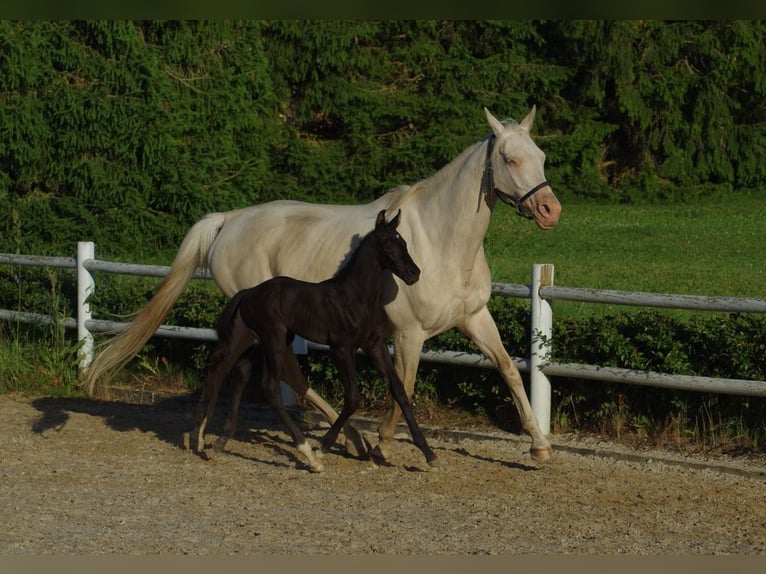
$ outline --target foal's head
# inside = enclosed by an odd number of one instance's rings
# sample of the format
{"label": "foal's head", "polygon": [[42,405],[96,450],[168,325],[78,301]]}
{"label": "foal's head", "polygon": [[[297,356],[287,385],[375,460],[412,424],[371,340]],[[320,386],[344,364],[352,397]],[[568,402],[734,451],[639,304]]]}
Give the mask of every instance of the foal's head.
{"label": "foal's head", "polygon": [[407,250],[407,246],[405,241],[396,230],[400,221],[401,209],[390,222],[386,222],[385,210],[378,213],[373,234],[378,247],[378,254],[382,266],[401,278],[408,285],[412,285],[420,278],[420,270],[411,257]]}

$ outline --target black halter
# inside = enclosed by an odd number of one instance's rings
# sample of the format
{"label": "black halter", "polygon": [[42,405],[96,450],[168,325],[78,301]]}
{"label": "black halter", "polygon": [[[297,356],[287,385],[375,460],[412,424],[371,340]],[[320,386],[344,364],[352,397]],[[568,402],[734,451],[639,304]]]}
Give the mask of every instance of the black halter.
{"label": "black halter", "polygon": [[527,192],[518,200],[511,195],[501,190],[495,185],[491,158],[494,143],[496,138],[493,134],[488,141],[487,150],[486,165],[485,170],[487,174],[488,182],[490,188],[500,200],[517,210],[517,214],[528,219],[533,219],[533,217],[523,212],[522,207],[526,200],[528,199],[538,191],[543,188],[550,185],[547,180],[542,181]]}

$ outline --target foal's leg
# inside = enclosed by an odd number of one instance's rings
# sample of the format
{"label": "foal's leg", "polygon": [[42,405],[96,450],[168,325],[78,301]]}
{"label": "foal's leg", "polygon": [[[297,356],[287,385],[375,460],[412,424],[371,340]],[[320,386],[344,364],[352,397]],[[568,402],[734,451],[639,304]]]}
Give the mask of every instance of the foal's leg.
{"label": "foal's leg", "polygon": [[423,433],[417,423],[403,384],[397,374],[387,348],[385,341],[381,339],[367,349],[367,354],[374,362],[384,380],[388,383],[391,394],[396,403],[400,408],[408,425],[414,444],[422,451],[429,465],[436,466],[437,462],[437,456],[429,446]]}
{"label": "foal's leg", "polygon": [[[394,334],[395,355],[394,360],[397,374],[404,387],[407,398],[412,396],[423,343],[426,339],[425,334],[419,331],[398,332]],[[373,450],[371,455],[380,462],[390,462],[392,451],[392,441],[401,412],[399,404],[392,398],[389,403],[388,409],[384,415],[378,429],[379,443]]]}
{"label": "foal's leg", "polygon": [[228,371],[228,351],[224,344],[219,344],[213,352],[213,361],[208,370],[204,387],[194,413],[194,428],[191,434],[191,448],[200,453],[204,451],[204,435],[207,424],[212,416],[219,391]]}
{"label": "foal's leg", "polygon": [[321,472],[325,469],[303,434],[284,408],[279,389],[279,379],[277,374],[286,370],[282,363],[286,355],[283,349],[278,347],[270,349],[263,349],[266,356],[266,377],[264,381],[264,388],[268,402],[281,421],[286,427],[294,442],[296,449],[305,456],[308,461],[310,468],[313,472]]}
{"label": "foal's leg", "polygon": [[[359,458],[365,457],[368,453],[368,449],[367,444],[361,434],[351,423],[347,422],[343,427],[342,431],[345,437],[345,450],[352,456]],[[314,389],[308,388],[304,397],[308,401],[322,412],[332,426],[338,420],[338,414]]]}
{"label": "foal's leg", "polygon": [[[323,413],[331,426],[338,420],[338,413],[315,391],[309,387],[307,382],[301,371],[291,346],[287,346],[287,353],[293,357],[285,360],[283,368],[288,369],[282,375],[283,379],[299,396],[304,398]],[[368,453],[368,446],[359,431],[350,423],[346,422],[343,426],[342,431],[345,437],[345,450],[352,456],[363,459]],[[291,364],[294,368],[290,369]]]}
{"label": "foal's leg", "polygon": [[498,370],[507,384],[520,415],[522,425],[526,433],[530,435],[532,439],[530,453],[533,459],[543,461],[551,458],[553,451],[552,447],[542,432],[532,409],[525,391],[520,373],[505,349],[495,323],[486,305],[480,311],[466,319],[461,329],[479,348]]}
{"label": "foal's leg", "polygon": [[236,432],[237,423],[241,399],[244,389],[251,377],[256,359],[253,353],[249,353],[240,358],[234,367],[231,382],[231,393],[229,410],[223,432],[217,439],[213,445],[213,451],[223,451],[228,440],[233,437]]}
{"label": "foal's leg", "polygon": [[201,453],[205,450],[204,436],[206,427],[214,412],[219,392],[227,374],[242,352],[250,344],[233,341],[229,345],[219,344],[214,353],[214,361],[209,369],[204,388],[194,415],[195,426],[191,438],[194,450]]}
{"label": "foal's leg", "polygon": [[337,440],[339,432],[354,412],[358,409],[360,402],[360,395],[356,378],[355,347],[332,347],[331,353],[339,373],[339,376],[344,388],[344,401],[342,411],[323,438],[321,444],[321,450],[326,453]]}

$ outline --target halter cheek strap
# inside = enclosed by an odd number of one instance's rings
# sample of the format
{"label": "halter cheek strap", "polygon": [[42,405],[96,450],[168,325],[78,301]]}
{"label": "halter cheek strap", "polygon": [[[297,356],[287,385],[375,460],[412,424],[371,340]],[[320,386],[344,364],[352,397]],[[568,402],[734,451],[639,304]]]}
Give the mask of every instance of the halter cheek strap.
{"label": "halter cheek strap", "polygon": [[518,200],[513,196],[501,190],[495,185],[491,157],[491,153],[494,146],[495,136],[493,135],[490,139],[487,147],[486,170],[490,187],[497,197],[504,202],[517,210],[517,214],[528,219],[534,219],[531,215],[524,213],[522,209],[523,203],[538,191],[543,188],[550,185],[548,181],[544,180],[535,186],[527,192]]}

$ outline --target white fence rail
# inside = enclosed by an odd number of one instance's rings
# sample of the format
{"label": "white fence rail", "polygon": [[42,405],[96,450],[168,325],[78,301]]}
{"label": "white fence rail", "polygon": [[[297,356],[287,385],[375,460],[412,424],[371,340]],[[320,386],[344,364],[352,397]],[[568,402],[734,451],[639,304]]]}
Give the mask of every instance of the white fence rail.
{"label": "white fence rail", "polygon": [[[561,287],[554,286],[554,265],[533,265],[531,285],[493,283],[493,295],[531,299],[531,325],[530,358],[513,358],[519,369],[530,374],[530,401],[544,434],[550,432],[551,393],[550,376],[586,379],[603,382],[614,382],[682,390],[766,397],[766,381],[689,376],[575,363],[556,363],[550,361],[552,346],[552,300],[726,312],[766,313],[766,300],[759,299],[661,294]],[[0,264],[25,265],[76,269],[78,286],[77,318],[63,318],[63,325],[68,328],[77,328],[80,345],[80,369],[86,370],[92,359],[94,333],[124,329],[128,324],[92,319],[87,299],[97,286],[91,272],[99,271],[120,274],[163,277],[171,268],[164,266],[118,263],[95,259],[93,242],[79,242],[76,258],[0,254]],[[493,365],[482,355],[454,351],[424,350],[421,356],[423,361],[489,368]],[[215,341],[217,337],[214,329],[163,325],[156,331],[155,336]],[[0,320],[50,324],[56,320],[51,316],[0,309]],[[194,278],[211,279],[208,273],[198,270]],[[323,349],[322,345],[309,344],[304,349]]]}

